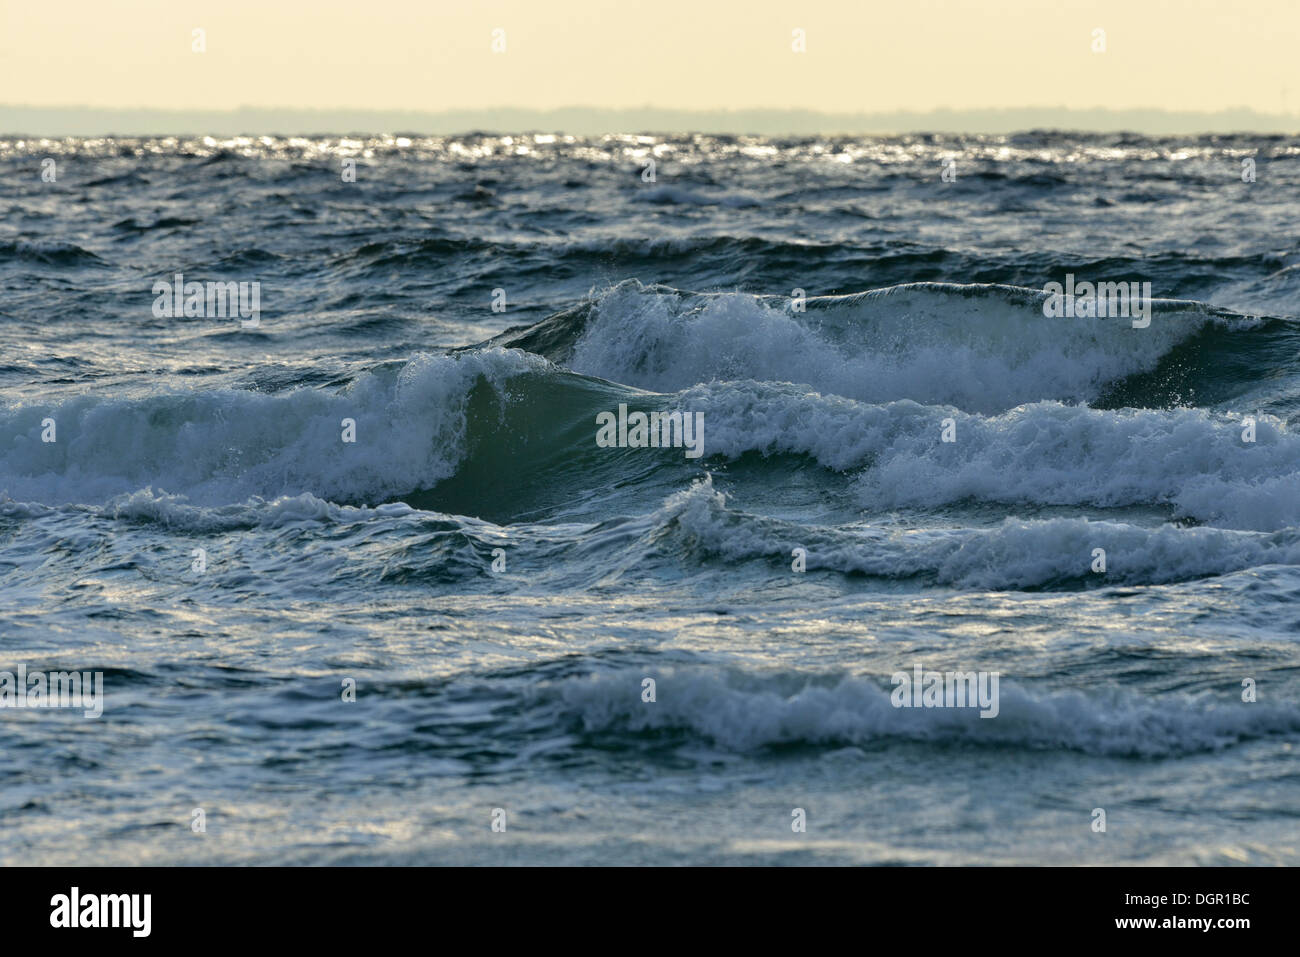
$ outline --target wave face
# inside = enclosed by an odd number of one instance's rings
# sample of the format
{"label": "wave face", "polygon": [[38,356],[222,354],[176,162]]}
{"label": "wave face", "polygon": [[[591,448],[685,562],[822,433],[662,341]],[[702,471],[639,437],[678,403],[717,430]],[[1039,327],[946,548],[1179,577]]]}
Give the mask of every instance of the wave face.
{"label": "wave face", "polygon": [[[1282,137],[1155,138],[1034,133],[1002,137],[773,138],[688,136],[0,140],[5,211],[0,230],[0,667],[103,670],[108,694],[103,721],[29,714],[0,724],[16,801],[0,815],[15,824],[0,861],[57,860],[92,827],[123,861],[173,863],[504,861],[475,814],[502,806],[531,838],[510,861],[611,863],[610,834],[650,863],[1297,863],[1292,763],[1300,732],[1300,243],[1300,142]],[[916,668],[1000,675],[999,713],[894,706],[891,680]],[[260,320],[159,314],[154,287],[182,281],[259,283]],[[1148,318],[1053,314],[1044,286],[1073,281],[1143,283]],[[597,424],[618,412],[699,424],[700,449],[603,441]],[[200,794],[249,840],[198,844],[173,818]],[[808,809],[819,843],[789,845],[789,808]],[[1114,825],[1103,844],[1088,827],[1091,809],[1105,806]],[[1268,181],[1240,182],[1240,157],[1255,156]],[[31,175],[48,154],[59,166],[55,184]],[[359,159],[356,184],[338,179],[346,158]],[[958,182],[938,178],[958,155]]]}

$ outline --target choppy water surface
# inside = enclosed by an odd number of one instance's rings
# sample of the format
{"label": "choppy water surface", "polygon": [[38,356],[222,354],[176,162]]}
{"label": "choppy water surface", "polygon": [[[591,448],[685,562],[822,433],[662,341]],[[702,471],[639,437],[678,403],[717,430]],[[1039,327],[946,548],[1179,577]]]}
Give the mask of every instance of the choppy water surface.
{"label": "choppy water surface", "polygon": [[[6,863],[1296,863],[1300,858],[1300,433],[1290,421],[1300,410],[1300,141],[1273,137],[1024,136],[845,139],[562,137],[0,140],[0,669],[103,671],[105,713],[0,710],[0,859]],[[892,707],[890,675],[915,667],[999,672],[1000,712]],[[154,316],[155,282],[186,280],[260,283],[261,322]],[[619,408],[703,415],[703,450],[597,447],[596,415]],[[1151,282],[1151,320],[1045,317],[1042,288],[1075,280]],[[807,812],[807,833],[791,832],[792,809]]]}

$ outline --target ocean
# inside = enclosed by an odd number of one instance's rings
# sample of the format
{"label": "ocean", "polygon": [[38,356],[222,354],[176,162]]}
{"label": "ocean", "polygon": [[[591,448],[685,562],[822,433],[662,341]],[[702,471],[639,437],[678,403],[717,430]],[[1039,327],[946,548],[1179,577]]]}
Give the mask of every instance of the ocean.
{"label": "ocean", "polygon": [[[666,135],[0,139],[0,864],[1300,864],[1300,424],[1300,139],[1285,137],[1035,134],[816,138]],[[31,675],[102,678],[93,709],[41,698]],[[1122,282],[1123,302],[1052,293]]]}

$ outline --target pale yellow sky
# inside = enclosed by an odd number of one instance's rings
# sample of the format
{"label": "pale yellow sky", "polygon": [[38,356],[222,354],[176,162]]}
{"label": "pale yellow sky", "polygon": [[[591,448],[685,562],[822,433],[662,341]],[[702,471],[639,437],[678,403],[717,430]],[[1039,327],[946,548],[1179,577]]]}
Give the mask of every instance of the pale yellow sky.
{"label": "pale yellow sky", "polygon": [[[440,0],[26,0],[0,0],[0,103],[198,110],[241,106],[435,111],[509,106],[543,109],[572,106],[696,109],[797,108],[844,112],[1049,106],[1213,110],[1241,106],[1272,113],[1300,110],[1295,45],[1300,36],[1300,0]],[[191,53],[192,29],[206,30],[206,53]],[[791,52],[793,29],[806,30],[806,54]],[[505,29],[506,52],[491,52],[493,29]],[[1093,53],[1093,29],[1105,29],[1106,52]]]}

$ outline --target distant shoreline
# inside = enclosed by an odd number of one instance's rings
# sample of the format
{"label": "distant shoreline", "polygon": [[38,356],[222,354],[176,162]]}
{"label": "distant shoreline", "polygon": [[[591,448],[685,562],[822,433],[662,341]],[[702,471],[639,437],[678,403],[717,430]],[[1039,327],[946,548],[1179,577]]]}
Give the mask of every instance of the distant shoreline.
{"label": "distant shoreline", "polygon": [[781,136],[940,133],[1001,134],[1034,130],[1110,133],[1132,132],[1150,136],[1241,133],[1300,134],[1300,116],[1262,113],[1243,108],[1213,112],[1177,112],[1152,109],[1104,110],[1073,110],[1049,107],[847,114],[794,110],[695,111],[646,108],[620,110],[573,107],[546,111],[510,108],[440,112],[247,108],[225,111],[197,111],[0,105],[0,135],[47,137],[77,136],[406,134],[423,135],[539,132],[590,136],[611,133],[686,133]]}

